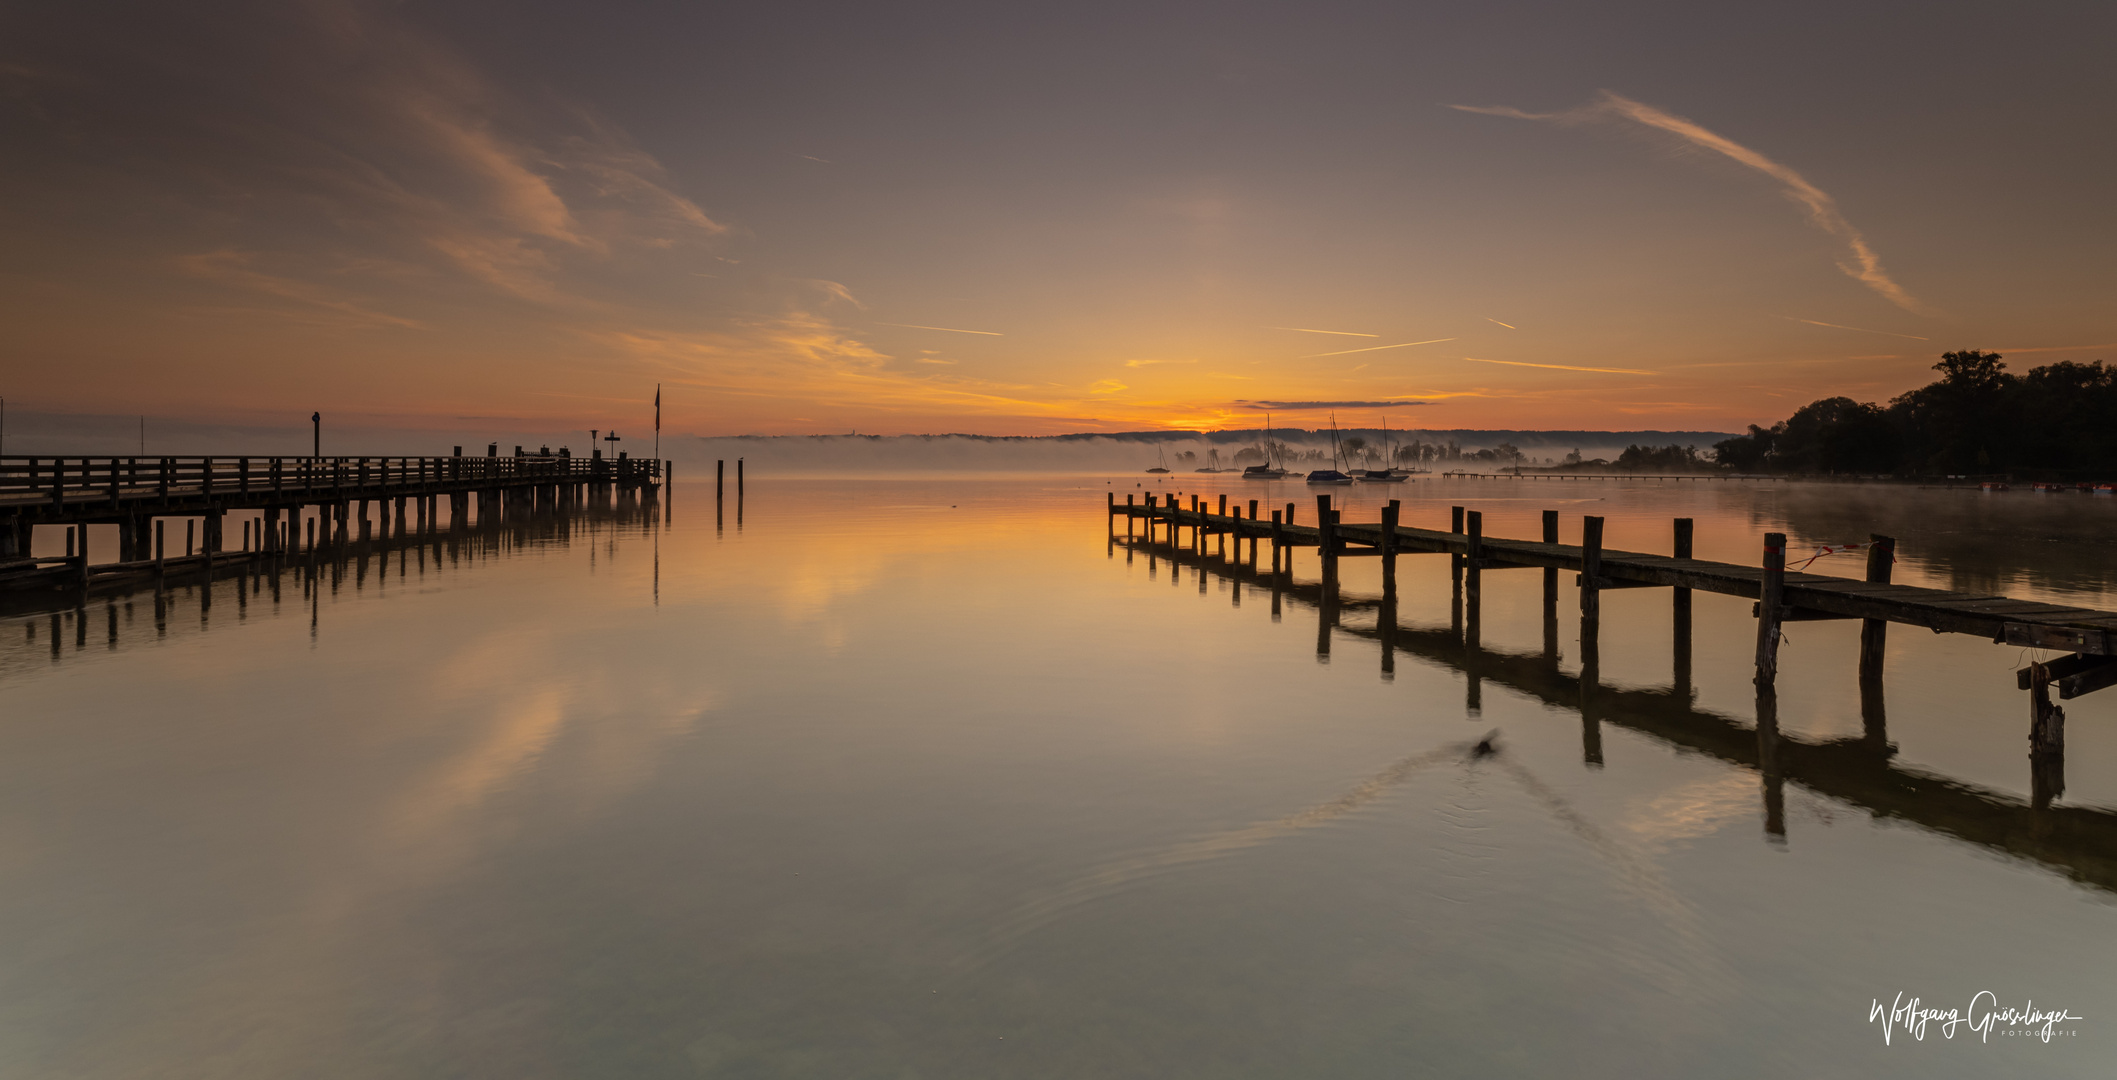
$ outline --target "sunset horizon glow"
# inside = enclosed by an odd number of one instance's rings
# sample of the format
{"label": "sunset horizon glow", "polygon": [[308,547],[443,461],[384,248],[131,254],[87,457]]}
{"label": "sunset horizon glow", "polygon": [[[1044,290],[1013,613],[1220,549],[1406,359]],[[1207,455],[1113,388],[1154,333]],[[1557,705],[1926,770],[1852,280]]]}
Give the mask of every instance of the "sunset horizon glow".
{"label": "sunset horizon glow", "polygon": [[[49,414],[148,415],[205,423],[287,424],[317,408],[388,428],[642,426],[660,386],[667,430],[699,434],[1047,434],[1257,427],[1261,401],[1289,428],[1344,423],[1410,428],[1742,430],[1831,395],[1880,402],[1926,382],[1940,352],[1978,347],[2030,365],[2117,358],[2105,249],[2113,214],[2097,182],[2114,151],[2060,133],[2100,129],[2111,75],[2052,61],[1998,89],[1960,86],[1875,15],[1840,28],[1870,61],[1859,71],[1812,71],[1795,93],[1760,59],[1800,31],[1687,17],[1648,50],[1580,16],[1554,17],[1503,49],[1480,18],[1434,33],[1412,12],[1318,21],[1233,13],[1202,42],[1172,13],[1105,37],[1025,12],[949,29],[946,19],[838,12],[828,30],[760,13],[729,34],[678,8],[597,19],[579,8],[325,3],[103,16],[62,8],[17,9],[0,24],[0,119],[15,150],[6,166],[8,407]],[[1978,44],[2000,60],[2079,48],[2094,37],[1989,30]],[[1487,70],[1508,49],[1550,62]]]}

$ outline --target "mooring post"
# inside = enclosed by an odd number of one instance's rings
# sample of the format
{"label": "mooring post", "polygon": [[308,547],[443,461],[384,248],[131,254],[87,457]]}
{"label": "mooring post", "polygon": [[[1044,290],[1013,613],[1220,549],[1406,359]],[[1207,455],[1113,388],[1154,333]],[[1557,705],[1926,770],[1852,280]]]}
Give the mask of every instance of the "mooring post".
{"label": "mooring post", "polygon": [[[1270,544],[1272,555],[1272,573],[1276,580],[1281,571],[1283,542],[1283,528],[1282,511],[1274,510],[1271,517]],[[1277,612],[1278,593],[1274,592],[1274,608]]]}
{"label": "mooring post", "polygon": [[1474,651],[1479,648],[1481,640],[1481,584],[1482,512],[1471,511],[1466,513],[1465,597],[1466,611],[1464,642],[1467,650]]}
{"label": "mooring post", "polygon": [[[1691,689],[1692,667],[1692,628],[1693,598],[1691,589],[1683,587],[1672,588],[1672,657],[1676,690],[1687,697]],[[1674,531],[1673,556],[1679,559],[1693,559],[1694,519],[1678,518],[1673,521]]]}
{"label": "mooring post", "polygon": [[725,459],[716,459],[716,500],[724,499]]}
{"label": "mooring post", "polygon": [[1383,578],[1386,597],[1393,597],[1395,586],[1396,562],[1396,533],[1401,513],[1401,501],[1393,499],[1382,509],[1380,547],[1383,569]]}
{"label": "mooring post", "polygon": [[[1883,678],[1888,621],[1880,619],[1864,619],[1862,623],[1858,674],[1862,683],[1878,682]],[[1893,570],[1895,538],[1871,533],[1865,579],[1868,583],[1890,584]]]}
{"label": "mooring post", "polygon": [[1331,517],[1331,496],[1327,494],[1317,494],[1316,499],[1319,524],[1318,529],[1321,552],[1327,560],[1335,556],[1335,531]]}
{"label": "mooring post", "polygon": [[[1542,622],[1544,634],[1543,655],[1546,662],[1556,665],[1559,657],[1557,611],[1558,569],[1548,566],[1542,569]],[[1556,545],[1559,541],[1559,513],[1554,510],[1546,510],[1541,513],[1542,543]]]}
{"label": "mooring post", "polygon": [[1584,760],[1591,766],[1599,767],[1604,764],[1599,713],[1599,620],[1600,568],[1604,521],[1601,516],[1584,516],[1582,530],[1582,569],[1579,586],[1581,667],[1580,681]]}
{"label": "mooring post", "polygon": [[1107,499],[1106,510],[1106,539],[1114,539],[1114,523],[1111,519],[1115,514],[1115,490],[1106,492]]}
{"label": "mooring post", "polygon": [[1775,685],[1777,651],[1780,637],[1780,623],[1784,601],[1785,536],[1781,533],[1767,533],[1764,540],[1763,571],[1757,615],[1758,621],[1755,664],[1756,668],[1755,681],[1760,688]]}
{"label": "mooring post", "polygon": [[2033,754],[2045,754],[2064,751],[2064,710],[2053,702],[2050,691],[2051,677],[2049,667],[2040,661],[2029,664],[2032,718],[2030,739]]}
{"label": "mooring post", "polygon": [[743,499],[745,492],[745,459],[739,456],[738,461],[737,475],[738,483],[738,498],[739,502]]}

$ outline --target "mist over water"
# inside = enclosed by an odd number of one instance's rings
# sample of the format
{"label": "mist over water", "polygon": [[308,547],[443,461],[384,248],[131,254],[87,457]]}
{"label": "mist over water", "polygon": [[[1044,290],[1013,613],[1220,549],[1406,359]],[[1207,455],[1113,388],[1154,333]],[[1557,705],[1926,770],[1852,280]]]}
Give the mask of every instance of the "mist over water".
{"label": "mist over water", "polygon": [[[1882,753],[1855,680],[1856,622],[1792,623],[1781,656],[1779,724],[1793,750],[1776,796],[1754,763],[1750,601],[1698,593],[1687,689],[1676,687],[1667,589],[1606,592],[1593,759],[1586,750],[1576,592],[1563,576],[1557,662],[1545,664],[1539,572],[1485,571],[1481,659],[1463,653],[1445,557],[1400,558],[1391,669],[1383,670],[1380,559],[1342,561],[1342,611],[1319,607],[1312,550],[1276,592],[1239,557],[1132,546],[1103,504],[1154,491],[1315,513],[1311,488],[1223,475],[792,479],[753,467],[742,502],[683,471],[669,506],[511,519],[226,580],[0,614],[0,939],[15,943],[0,989],[0,1075],[80,1077],[483,1076],[2086,1076],[2108,1058],[2117,911],[2117,697],[2070,700],[2065,796],[2032,811],[2019,648],[1892,627]],[[1547,507],[1575,542],[1583,513],[1605,516],[1609,548],[1667,552],[1673,516],[1696,519],[1698,557],[1754,564],[1767,530],[1802,546],[1898,536],[1897,580],[2111,608],[2117,504],[2108,499],[1833,485],[1427,479],[1332,491],[1353,521],[1400,497],[1407,524],[1441,528],[1453,504],[1482,511],[1488,536],[1530,537]],[[1868,1007],[1900,993],[1960,1008],[1979,990],[2084,1017],[2065,1038],[1884,1038]],[[1858,577],[1857,558],[1832,555],[1808,569]]]}

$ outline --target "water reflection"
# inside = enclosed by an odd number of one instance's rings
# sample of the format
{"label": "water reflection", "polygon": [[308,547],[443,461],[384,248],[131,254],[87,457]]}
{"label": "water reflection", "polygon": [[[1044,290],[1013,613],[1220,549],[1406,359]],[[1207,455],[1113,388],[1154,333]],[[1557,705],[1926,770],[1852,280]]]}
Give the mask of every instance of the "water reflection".
{"label": "water reflection", "polygon": [[[237,623],[249,618],[252,599],[263,601],[275,615],[297,600],[308,617],[312,639],[320,630],[323,597],[418,586],[430,572],[459,571],[535,548],[569,545],[577,540],[606,544],[620,532],[655,538],[667,524],[662,501],[624,496],[563,504],[508,504],[483,517],[462,517],[431,529],[407,527],[403,512],[396,515],[397,528],[369,529],[363,509],[340,518],[343,539],[297,551],[256,552],[241,560],[224,557],[209,569],[196,563],[172,563],[165,572],[80,590],[18,591],[0,594],[0,617],[29,615],[24,638],[0,643],[0,676],[21,663],[26,650],[38,649],[40,636],[47,640],[49,661],[58,662],[69,654],[63,643],[70,638],[75,655],[86,649],[91,621],[101,612],[107,652],[140,643],[142,636],[132,631],[140,604],[151,604],[153,640],[168,639],[172,626],[201,633],[212,629],[216,603],[234,605]],[[658,590],[659,550],[656,539],[654,585]],[[49,624],[48,634],[40,635],[38,614]]]}
{"label": "water reflection", "polygon": [[[1547,575],[1543,607],[1545,649],[1535,653],[1486,647],[1468,638],[1465,627],[1476,624],[1476,603],[1467,609],[1461,557],[1450,556],[1452,589],[1449,626],[1409,623],[1398,610],[1394,572],[1385,572],[1382,596],[1348,596],[1330,572],[1314,583],[1297,583],[1290,573],[1259,575],[1247,566],[1163,546],[1160,554],[1193,570],[1272,588],[1275,614],[1282,597],[1317,612],[1318,656],[1328,656],[1333,635],[1374,640],[1385,672],[1393,675],[1399,651],[1461,671],[1471,688],[1468,706],[1476,710],[1480,685],[1487,680],[1547,704],[1576,711],[1582,724],[1582,761],[1593,768],[1604,764],[1601,726],[1608,722],[1753,771],[1759,778],[1764,835],[1773,843],[1787,843],[1785,784],[1792,782],[1885,819],[1898,820],[2037,864],[2105,892],[2117,893],[2117,812],[2100,808],[2051,805],[2063,792],[2063,757],[2039,754],[2032,762],[2033,797],[2028,802],[1978,785],[1902,768],[1894,763],[1895,748],[1888,742],[1882,686],[1878,679],[1861,680],[1860,701],[1863,730],[1858,737],[1807,740],[1780,731],[1776,688],[1768,682],[1757,689],[1754,723],[1697,707],[1689,663],[1688,595],[1679,600],[1677,663],[1672,686],[1650,688],[1615,687],[1601,682],[1597,590],[1583,588],[1580,673],[1568,676],[1559,666],[1553,645],[1556,589]],[[1344,626],[1345,612],[1376,612],[1374,627]]]}

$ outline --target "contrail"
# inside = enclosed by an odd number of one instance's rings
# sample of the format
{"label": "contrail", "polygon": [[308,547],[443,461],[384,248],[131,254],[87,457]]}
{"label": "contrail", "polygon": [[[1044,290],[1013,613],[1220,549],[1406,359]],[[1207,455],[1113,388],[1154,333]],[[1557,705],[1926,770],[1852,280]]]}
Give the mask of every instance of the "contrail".
{"label": "contrail", "polygon": [[1782,319],[1815,326],[1840,329],[1924,341],[1931,340],[1926,337],[1855,327],[1781,315]]}
{"label": "contrail", "polygon": [[912,328],[991,336],[1004,336],[1003,333],[974,330],[923,325],[919,324],[901,324],[890,322],[883,322],[878,325],[908,328]]}
{"label": "contrail", "polygon": [[1847,243],[1851,259],[1839,261],[1840,269],[1907,311],[1930,316],[1931,310],[1907,293],[1887,274],[1866,238],[1843,217],[1832,198],[1790,168],[1684,118],[1663,111],[1605,90],[1591,103],[1557,113],[1533,113],[1505,106],[1482,107],[1458,105],[1448,106],[1462,111],[1521,119],[1570,123],[1617,117],[1672,134],[1692,145],[1717,153],[1777,180],[1786,196],[1804,208],[1813,224]]}
{"label": "contrail", "polygon": [[1468,361],[1512,366],[1599,373],[1614,373],[1648,375],[1658,374],[1657,372],[1633,369],[1618,369],[1523,362],[1466,357],[1461,358]]}
{"label": "contrail", "polygon": [[1483,317],[1486,321],[1491,322],[1509,329],[1519,329],[1515,326],[1489,317]]}
{"label": "contrail", "polygon": [[1457,340],[1456,338],[1447,338],[1383,346],[1370,347],[1317,354],[1309,354],[1301,358],[1315,358],[1398,348]]}
{"label": "contrail", "polygon": [[1270,327],[1271,329],[1300,332],[1371,338],[1379,337],[1379,334],[1335,331],[1318,329],[1285,327]]}

